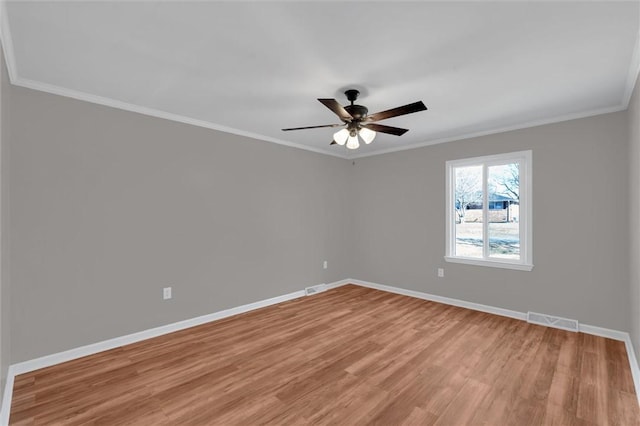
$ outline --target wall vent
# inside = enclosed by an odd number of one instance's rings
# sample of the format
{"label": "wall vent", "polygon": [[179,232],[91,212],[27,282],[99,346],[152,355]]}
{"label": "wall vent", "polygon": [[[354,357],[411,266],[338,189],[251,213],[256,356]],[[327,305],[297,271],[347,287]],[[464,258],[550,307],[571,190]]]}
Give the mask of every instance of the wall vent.
{"label": "wall vent", "polygon": [[579,332],[579,326],[577,320],[569,319],[547,315],[533,312],[528,312],[527,317],[527,322],[531,323],[575,332]]}
{"label": "wall vent", "polygon": [[326,290],[327,288],[326,284],[321,284],[314,286],[305,288],[305,292],[307,296],[308,296],[322,292]]}

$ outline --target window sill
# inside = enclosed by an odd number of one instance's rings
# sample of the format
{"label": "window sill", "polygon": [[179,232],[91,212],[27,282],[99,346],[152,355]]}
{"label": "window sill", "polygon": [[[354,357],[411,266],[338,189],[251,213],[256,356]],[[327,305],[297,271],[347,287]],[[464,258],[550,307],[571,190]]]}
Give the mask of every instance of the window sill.
{"label": "window sill", "polygon": [[477,259],[445,256],[445,262],[466,264],[480,266],[500,268],[507,269],[527,271],[531,271],[533,268],[533,264],[528,264],[505,262],[497,261],[493,260]]}

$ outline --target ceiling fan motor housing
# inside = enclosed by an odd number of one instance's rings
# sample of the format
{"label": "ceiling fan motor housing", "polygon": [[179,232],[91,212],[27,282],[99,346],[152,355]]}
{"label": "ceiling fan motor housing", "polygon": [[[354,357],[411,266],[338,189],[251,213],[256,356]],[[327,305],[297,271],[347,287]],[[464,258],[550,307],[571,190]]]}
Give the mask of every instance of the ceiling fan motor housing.
{"label": "ceiling fan motor housing", "polygon": [[365,119],[368,113],[368,109],[364,106],[360,105],[355,105],[351,104],[353,105],[348,105],[343,108],[352,116],[354,120],[361,120]]}

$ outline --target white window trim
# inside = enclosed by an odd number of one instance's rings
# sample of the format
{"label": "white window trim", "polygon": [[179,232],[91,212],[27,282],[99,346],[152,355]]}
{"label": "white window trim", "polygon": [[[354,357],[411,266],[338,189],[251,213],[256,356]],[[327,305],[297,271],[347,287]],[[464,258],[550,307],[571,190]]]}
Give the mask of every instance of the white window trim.
{"label": "white window trim", "polygon": [[[445,261],[455,263],[529,271],[533,270],[532,235],[532,150],[502,154],[446,161],[446,248]],[[455,241],[455,222],[453,218],[453,203],[455,186],[453,168],[483,164],[483,215],[487,215],[487,182],[486,175],[487,167],[501,164],[505,164],[514,161],[520,161],[520,218],[519,222],[520,228],[520,260],[515,260],[492,258],[471,258],[454,255]],[[484,216],[483,224],[484,230],[483,234],[485,246],[488,245],[488,240],[486,232],[488,225]],[[488,253],[486,246],[484,252]]]}

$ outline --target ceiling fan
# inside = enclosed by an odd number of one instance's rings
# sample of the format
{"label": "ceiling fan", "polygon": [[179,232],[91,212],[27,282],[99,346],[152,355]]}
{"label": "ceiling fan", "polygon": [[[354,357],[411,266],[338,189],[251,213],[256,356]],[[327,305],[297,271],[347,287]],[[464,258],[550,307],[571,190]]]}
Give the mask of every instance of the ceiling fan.
{"label": "ceiling fan", "polygon": [[324,125],[281,129],[285,131],[332,127],[345,127],[334,134],[331,144],[346,145],[350,149],[356,149],[360,146],[359,138],[367,144],[372,142],[378,132],[401,136],[409,130],[375,123],[378,121],[426,110],[427,108],[422,101],[416,102],[395,108],[368,115],[368,109],[364,106],[354,104],[360,93],[357,89],[349,89],[344,92],[351,104],[343,107],[336,99],[317,99],[339,117],[342,123]]}

